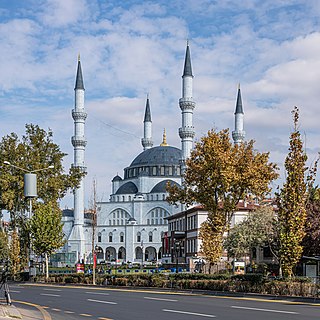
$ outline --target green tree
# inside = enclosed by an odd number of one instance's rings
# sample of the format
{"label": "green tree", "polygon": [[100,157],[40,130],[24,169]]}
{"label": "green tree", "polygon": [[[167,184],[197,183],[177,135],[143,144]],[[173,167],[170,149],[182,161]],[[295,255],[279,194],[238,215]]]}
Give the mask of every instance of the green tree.
{"label": "green tree", "polygon": [[266,206],[257,208],[255,211],[249,213],[246,219],[241,222],[232,228],[229,233],[224,242],[224,247],[228,252],[229,256],[236,258],[240,258],[244,256],[251,256],[252,249],[256,247],[262,247],[266,245],[270,247],[272,253],[277,259],[277,227],[276,229],[277,221],[275,213],[272,207]]}
{"label": "green tree", "polygon": [[[253,141],[245,142],[239,145],[235,145],[230,141],[228,129],[217,132],[214,130],[210,130],[207,136],[202,137],[200,141],[195,144],[195,147],[186,163],[187,167],[184,176],[183,188],[168,185],[169,196],[167,200],[171,203],[179,202],[189,205],[196,203],[201,203],[208,212],[208,218],[201,231],[200,236],[203,242],[202,247],[203,253],[207,256],[210,263],[214,263],[220,259],[222,246],[223,234],[228,230],[232,216],[239,201],[246,198],[250,194],[261,197],[269,192],[269,183],[277,177],[276,169],[276,165],[269,162],[269,153],[260,153],[255,150]],[[207,232],[209,227],[211,232]]]}
{"label": "green tree", "polygon": [[307,213],[305,231],[305,236],[302,243],[303,249],[303,254],[306,256],[320,256],[320,189],[316,188],[309,189],[309,197],[306,209]]}
{"label": "green tree", "polygon": [[308,169],[306,165],[307,157],[303,149],[303,144],[300,132],[298,128],[299,122],[299,109],[295,106],[292,112],[293,117],[294,129],[290,136],[290,141],[289,152],[285,160],[286,180],[277,197],[278,207],[279,232],[280,248],[279,254],[281,269],[285,277],[291,277],[293,274],[293,269],[301,257],[303,250],[302,241],[305,235],[306,213],[306,208],[308,196],[307,188],[312,186],[314,179],[316,168],[313,168],[306,178],[305,177]]}
{"label": "green tree", "polygon": [[0,182],[0,191],[1,195],[0,204],[0,209],[9,211],[13,222],[27,210],[28,205],[24,199],[24,195],[23,191],[24,187],[24,172],[21,170],[9,165],[3,165],[4,161],[8,161],[13,165],[24,169],[31,172],[36,170],[40,170],[53,165],[52,169],[37,172],[38,198],[46,202],[56,202],[65,196],[68,191],[78,186],[81,178],[84,174],[77,168],[70,168],[69,173],[64,173],[64,169],[62,163],[66,154],[61,151],[59,146],[53,142],[53,134],[51,130],[47,132],[36,125],[30,124],[26,124],[26,132],[20,140],[14,132],[2,138],[0,145]]}
{"label": "green tree", "polygon": [[5,230],[1,228],[0,229],[0,260],[7,260],[9,256],[9,249],[8,236]]}
{"label": "green tree", "polygon": [[[0,210],[6,210],[10,213],[12,230],[18,229],[19,233],[21,254],[21,264],[25,265],[28,260],[29,239],[29,235],[26,229],[26,213],[29,209],[29,204],[24,197],[24,171],[16,167],[19,167],[29,172],[41,170],[37,172],[37,179],[38,199],[44,202],[49,202],[56,203],[65,196],[68,191],[73,189],[78,186],[81,179],[85,173],[78,168],[70,168],[68,173],[65,173],[62,163],[66,154],[61,151],[59,146],[53,142],[53,134],[51,130],[46,131],[38,126],[31,124],[27,124],[25,128],[25,133],[21,139],[14,133],[4,136],[0,142],[0,192],[1,196],[0,201]],[[32,206],[35,206],[36,199],[32,199]],[[5,165],[4,161],[9,161],[12,165]],[[51,169],[40,171],[50,166],[54,167]]]}
{"label": "green tree", "polygon": [[10,253],[9,255],[11,263],[11,271],[14,277],[20,271],[21,263],[20,254],[21,256],[20,249],[20,242],[19,235],[17,231],[18,230],[13,230],[11,234],[10,244],[9,249],[10,247]]}
{"label": "green tree", "polygon": [[28,223],[28,228],[30,232],[31,242],[33,251],[38,255],[45,257],[46,267],[46,278],[50,277],[49,276],[48,271],[48,257],[58,249],[62,247],[65,243],[64,235],[63,230],[63,224],[61,221],[62,213],[56,203],[46,203],[48,204],[38,203],[36,208],[34,214]]}

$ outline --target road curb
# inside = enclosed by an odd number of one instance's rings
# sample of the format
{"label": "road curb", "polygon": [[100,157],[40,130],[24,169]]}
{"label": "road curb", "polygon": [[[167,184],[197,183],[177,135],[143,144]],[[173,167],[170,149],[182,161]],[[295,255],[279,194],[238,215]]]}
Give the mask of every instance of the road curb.
{"label": "road curb", "polygon": [[22,304],[34,307],[38,309],[41,313],[43,317],[43,320],[52,320],[52,319],[49,313],[43,308],[39,305],[23,301],[18,300],[14,300],[14,302],[21,304]]}

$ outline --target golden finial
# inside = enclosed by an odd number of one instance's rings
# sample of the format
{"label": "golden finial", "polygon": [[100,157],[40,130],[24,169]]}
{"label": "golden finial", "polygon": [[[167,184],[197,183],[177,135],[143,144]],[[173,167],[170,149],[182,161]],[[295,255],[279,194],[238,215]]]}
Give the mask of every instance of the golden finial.
{"label": "golden finial", "polygon": [[162,146],[168,146],[166,139],[166,131],[164,128],[163,136],[163,140],[161,144],[159,145]]}
{"label": "golden finial", "polygon": [[78,62],[80,62],[80,53],[78,53]]}

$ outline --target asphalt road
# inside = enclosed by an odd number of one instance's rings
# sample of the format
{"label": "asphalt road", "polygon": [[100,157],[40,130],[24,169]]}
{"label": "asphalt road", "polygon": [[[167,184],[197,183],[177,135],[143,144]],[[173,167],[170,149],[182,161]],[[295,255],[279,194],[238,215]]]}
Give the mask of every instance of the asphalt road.
{"label": "asphalt road", "polygon": [[154,320],[199,320],[212,318],[228,320],[256,319],[263,320],[271,319],[288,320],[296,320],[320,319],[320,304],[286,301],[250,298],[197,295],[144,290],[108,289],[104,288],[40,285],[16,285],[11,285],[11,295],[13,300],[29,302],[44,307],[53,320],[95,319],[104,320],[112,319],[117,320],[134,320],[138,319],[145,320],[149,319]]}

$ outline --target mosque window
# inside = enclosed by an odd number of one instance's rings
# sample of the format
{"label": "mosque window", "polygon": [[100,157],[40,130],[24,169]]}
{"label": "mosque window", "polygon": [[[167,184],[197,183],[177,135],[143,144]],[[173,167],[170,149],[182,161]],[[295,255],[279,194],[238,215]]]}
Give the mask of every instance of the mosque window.
{"label": "mosque window", "polygon": [[113,235],[111,231],[109,234],[109,242],[113,242]]}
{"label": "mosque window", "polygon": [[153,201],[153,195],[151,195],[151,201]]}
{"label": "mosque window", "polygon": [[124,242],[124,234],[122,231],[120,234],[120,242]]}
{"label": "mosque window", "polygon": [[162,166],[160,168],[160,173],[161,175],[165,175],[165,168],[166,167]]}
{"label": "mosque window", "polygon": [[112,221],[110,219],[109,221],[109,225],[112,225]]}
{"label": "mosque window", "polygon": [[125,196],[122,196],[122,200],[124,203],[125,199]]}
{"label": "mosque window", "polygon": [[158,225],[158,219],[155,219],[155,224]]}
{"label": "mosque window", "polygon": [[153,242],[153,233],[151,232],[149,232],[149,242]]}
{"label": "mosque window", "polygon": [[116,213],[114,211],[113,213],[113,218],[117,217],[116,216]]}
{"label": "mosque window", "polygon": [[147,219],[147,223],[149,226],[150,222],[150,219]]}
{"label": "mosque window", "polygon": [[155,224],[154,223],[154,219],[151,219],[151,225]]}
{"label": "mosque window", "polygon": [[173,174],[173,168],[170,166],[168,169],[168,173],[171,177]]}
{"label": "mosque window", "polygon": [[101,242],[101,232],[99,232],[98,235],[98,242]]}
{"label": "mosque window", "polygon": [[156,198],[156,200],[159,200],[159,195],[157,193]]}
{"label": "mosque window", "polygon": [[129,196],[129,201],[131,201],[131,196]]}
{"label": "mosque window", "polygon": [[137,234],[137,242],[141,242],[141,234],[139,231]]}
{"label": "mosque window", "polygon": [[179,165],[177,168],[177,175],[180,175],[181,174],[181,170]]}
{"label": "mosque window", "polygon": [[117,225],[121,224],[119,222],[119,218],[117,221]]}
{"label": "mosque window", "polygon": [[152,175],[155,175],[153,176],[157,175],[157,168],[155,165],[152,169]]}
{"label": "mosque window", "polygon": [[117,196],[117,202],[119,202],[119,196]]}
{"label": "mosque window", "polygon": [[151,215],[152,219],[154,216],[154,212],[152,212]]}
{"label": "mosque window", "polygon": [[162,195],[162,200],[165,200],[165,194]]}

